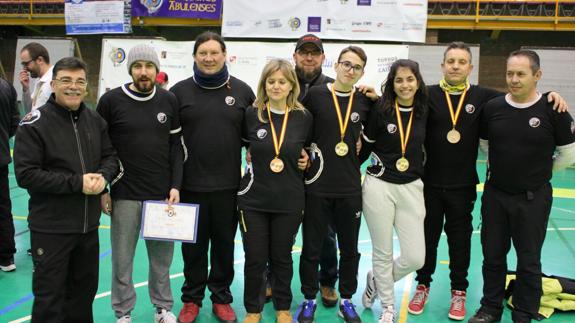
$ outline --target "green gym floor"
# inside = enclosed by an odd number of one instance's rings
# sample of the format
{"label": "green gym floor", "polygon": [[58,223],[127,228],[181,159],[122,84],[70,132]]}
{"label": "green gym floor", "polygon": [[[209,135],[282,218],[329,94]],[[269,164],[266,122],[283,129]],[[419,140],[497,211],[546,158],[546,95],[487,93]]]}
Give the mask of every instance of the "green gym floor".
{"label": "green gym floor", "polygon": [[[29,247],[29,234],[27,226],[27,204],[28,196],[25,191],[17,187],[13,173],[10,174],[10,185],[16,235],[17,252],[15,256],[17,271],[9,273],[0,272],[0,322],[29,322],[33,299],[31,290],[32,262],[26,251]],[[575,278],[575,168],[553,174],[554,201],[545,244],[542,261],[544,273]],[[417,317],[407,313],[407,304],[415,287],[414,274],[409,275],[395,284],[396,306],[398,313],[398,322],[432,322],[437,323],[450,321],[447,316],[450,298],[449,272],[448,268],[449,260],[445,236],[442,236],[438,252],[438,264],[425,312]],[[100,273],[99,288],[94,304],[94,318],[97,323],[116,322],[110,304],[111,268],[109,228],[110,222],[106,215],[102,215],[100,231]],[[469,274],[470,285],[467,296],[467,320],[478,308],[482,287],[481,266],[482,258],[479,233],[480,216],[479,211],[480,203],[476,203],[474,213],[474,229],[472,243],[472,256]],[[132,314],[134,322],[153,322],[154,309],[150,303],[147,288],[147,261],[144,243],[139,243],[137,251],[134,273],[134,278],[138,299],[136,307]],[[361,228],[359,248],[362,255],[358,274],[359,286],[353,300],[364,322],[376,322],[381,309],[377,301],[372,310],[364,309],[361,304],[361,296],[365,286],[365,276],[371,265],[371,244],[367,227],[364,222]],[[235,279],[231,287],[234,298],[233,306],[241,321],[246,313],[243,304],[243,271],[244,259],[239,231],[236,237],[235,264]],[[182,306],[180,298],[180,288],[183,282],[181,250],[178,242],[171,269],[172,289],[175,302],[173,311],[177,315]],[[294,297],[291,310],[295,311],[302,298],[299,286],[298,266],[302,243],[299,235],[293,250],[294,276],[292,287]],[[316,322],[343,322],[337,315],[337,308],[326,308],[319,304],[316,314]],[[207,291],[202,310],[196,322],[201,323],[218,322],[211,312],[209,292]],[[547,322],[552,323],[575,322],[575,312],[554,314]],[[272,303],[267,303],[263,315],[263,322],[276,322]],[[514,269],[515,263],[514,251],[510,251],[509,258],[510,269]],[[510,311],[506,308],[502,322],[511,322]],[[481,175],[485,172],[484,162],[478,161],[478,168]],[[478,185],[479,197],[483,186]],[[399,252],[397,244],[394,249]]]}

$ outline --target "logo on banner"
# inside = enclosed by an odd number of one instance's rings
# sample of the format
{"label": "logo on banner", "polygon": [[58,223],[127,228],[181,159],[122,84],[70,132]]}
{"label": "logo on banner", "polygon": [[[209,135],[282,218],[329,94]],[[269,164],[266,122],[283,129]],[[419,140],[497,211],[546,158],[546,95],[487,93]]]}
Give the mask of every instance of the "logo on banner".
{"label": "logo on banner", "polygon": [[228,21],[226,22],[226,26],[235,27],[239,27],[243,25],[242,21],[238,20],[234,21]]}
{"label": "logo on banner", "polygon": [[145,7],[147,10],[149,14],[151,14],[155,13],[159,10],[163,3],[163,0],[140,0],[141,5]]}
{"label": "logo on banner", "polygon": [[321,32],[321,17],[308,17],[308,32]]}
{"label": "logo on banner", "polygon": [[121,64],[126,58],[126,54],[124,49],[120,48],[112,48],[112,49],[109,54],[109,58],[110,58],[114,66],[117,66]]}
{"label": "logo on banner", "polygon": [[348,2],[348,0],[340,0],[340,3],[343,4],[347,4]]}
{"label": "logo on banner", "polygon": [[273,28],[280,28],[282,27],[282,23],[281,23],[280,19],[272,19],[268,20],[268,28],[272,29]]}
{"label": "logo on banner", "polygon": [[288,24],[292,30],[293,31],[298,30],[301,25],[301,21],[300,19],[296,17],[293,17],[289,19]]}
{"label": "logo on banner", "polygon": [[541,123],[539,118],[535,117],[534,117],[529,120],[529,125],[534,128],[536,128],[540,126],[540,122]]}
{"label": "logo on banner", "polygon": [[371,6],[371,0],[358,0],[357,3],[358,6]]}

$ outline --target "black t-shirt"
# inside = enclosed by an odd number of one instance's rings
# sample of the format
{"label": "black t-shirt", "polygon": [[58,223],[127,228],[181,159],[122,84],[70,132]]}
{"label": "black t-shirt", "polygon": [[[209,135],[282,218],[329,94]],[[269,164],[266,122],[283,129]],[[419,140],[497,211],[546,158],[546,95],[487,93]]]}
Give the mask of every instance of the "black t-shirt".
{"label": "black t-shirt", "polygon": [[255,97],[250,87],[242,81],[230,75],[229,83],[217,89],[206,89],[201,87],[191,78],[179,82],[170,89],[177,97],[180,107],[180,117],[185,145],[187,149],[187,159],[184,165],[184,178],[182,188],[189,191],[210,192],[222,190],[237,189],[239,184],[241,167],[241,137],[242,125],[245,109],[253,103]]}
{"label": "black t-shirt", "polygon": [[[371,115],[364,132],[364,136],[367,142],[373,143],[372,152],[372,165],[367,168],[367,174],[371,175],[388,182],[396,184],[405,184],[419,179],[423,174],[423,147],[426,131],[427,111],[425,111],[419,116],[413,115],[411,132],[406,149],[405,157],[409,162],[409,168],[404,172],[397,171],[396,164],[397,160],[402,157],[402,150],[401,146],[400,133],[395,112],[385,112],[380,106]],[[401,118],[405,135],[407,133],[407,128],[412,108],[400,108]]]}
{"label": "black t-shirt", "polygon": [[519,108],[510,105],[506,97],[502,96],[488,102],[484,109],[481,124],[481,138],[489,141],[489,149],[488,156],[489,166],[487,183],[510,193],[518,193],[530,190],[534,190],[549,182],[552,176],[553,156],[556,146],[562,146],[575,142],[575,125],[573,119],[569,113],[558,113],[551,108],[552,104],[547,102],[547,97],[543,96],[536,102],[529,107]]}
{"label": "black t-shirt", "polygon": [[[367,120],[374,103],[367,97],[359,91],[355,91],[349,120],[344,139],[349,149],[348,153],[344,156],[338,156],[335,151],[335,147],[341,140],[340,127],[331,91],[331,84],[312,87],[302,103],[313,114],[313,136],[311,148],[311,154],[312,164],[306,175],[307,193],[325,197],[349,197],[361,195],[361,175],[360,168],[361,164],[356,153],[356,143],[360,137],[362,126]],[[341,116],[344,123],[350,97],[350,93],[335,93],[341,110]]]}
{"label": "black t-shirt", "polygon": [[[275,156],[275,152],[270,122],[263,123],[259,120],[257,114],[257,108],[251,107],[246,112],[245,117],[243,137],[250,144],[251,162],[241,180],[240,189],[238,193],[238,205],[240,209],[244,209],[268,212],[289,213],[303,210],[305,198],[304,191],[303,171],[298,169],[298,160],[305,145],[309,144],[313,117],[307,110],[294,110],[289,112],[283,144],[280,149],[279,157],[284,163],[284,170],[275,174],[270,168],[270,163]],[[278,141],[280,137],[284,114],[277,114],[272,111],[271,116]],[[267,112],[264,111],[264,116],[267,121]]]}
{"label": "black t-shirt", "polygon": [[[171,188],[180,188],[181,183],[183,158],[180,137],[181,131],[177,100],[173,94],[157,87],[152,94],[139,94],[130,90],[127,84],[103,94],[98,103],[97,110],[108,124],[108,130],[111,141],[118,154],[123,169],[123,173],[116,182],[112,182],[111,194],[114,199],[149,200],[165,199],[168,195]],[[179,154],[174,150],[179,149]]]}
{"label": "black t-shirt", "polygon": [[[476,162],[478,151],[480,117],[485,103],[503,93],[483,87],[472,85],[467,92],[456,125],[456,129],[461,135],[460,141],[455,144],[449,143],[446,138],[448,131],[452,130],[453,124],[444,92],[439,85],[428,86],[429,99],[428,103],[429,111],[425,143],[426,159],[423,181],[427,185],[443,188],[456,188],[475,185],[479,182],[476,170]],[[461,94],[452,94],[450,97],[455,115]]]}

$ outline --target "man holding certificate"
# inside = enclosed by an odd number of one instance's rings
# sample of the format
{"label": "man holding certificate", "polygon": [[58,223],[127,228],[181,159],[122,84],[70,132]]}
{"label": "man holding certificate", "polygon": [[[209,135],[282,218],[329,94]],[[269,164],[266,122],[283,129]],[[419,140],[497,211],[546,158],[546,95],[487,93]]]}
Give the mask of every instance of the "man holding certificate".
{"label": "man holding certificate", "polygon": [[[128,55],[128,71],[133,78],[133,82],[114,89],[103,95],[98,104],[97,110],[108,123],[110,136],[113,145],[117,150],[123,168],[118,177],[112,182],[111,195],[105,194],[102,198],[102,209],[111,216],[112,264],[112,305],[119,322],[131,322],[130,312],[134,309],[136,298],[132,277],[134,256],[142,221],[142,203],[147,200],[167,200],[169,204],[178,203],[183,170],[183,150],[180,137],[181,129],[179,119],[177,99],[173,94],[155,85],[156,76],[159,71],[159,60],[155,50],[150,45],[140,44],[131,49]],[[171,311],[173,303],[169,277],[169,269],[172,261],[174,245],[172,241],[146,240],[149,262],[149,284],[150,300],[156,308],[155,322],[176,322],[176,317]]]}

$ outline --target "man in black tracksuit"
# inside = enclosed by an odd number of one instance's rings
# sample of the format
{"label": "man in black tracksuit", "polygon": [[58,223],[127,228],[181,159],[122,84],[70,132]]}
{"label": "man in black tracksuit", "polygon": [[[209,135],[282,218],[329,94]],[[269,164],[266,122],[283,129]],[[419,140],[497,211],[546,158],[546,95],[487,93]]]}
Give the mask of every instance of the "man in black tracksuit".
{"label": "man in black tracksuit", "polygon": [[32,312],[32,322],[93,322],[92,303],[97,290],[98,282],[99,249],[98,232],[100,213],[100,194],[118,170],[117,158],[108,136],[106,123],[96,112],[87,108],[82,101],[86,94],[86,64],[77,58],[69,57],[55,63],[52,82],[53,95],[45,105],[25,116],[20,123],[15,144],[14,153],[16,180],[21,187],[27,189],[30,196],[28,217],[33,254],[34,268],[32,289],[35,297]]}
{"label": "man in black tracksuit", "polygon": [[14,237],[15,232],[11,210],[11,203],[9,191],[8,166],[11,161],[10,153],[9,138],[13,136],[17,128],[19,119],[19,113],[17,105],[17,97],[16,92],[13,86],[5,80],[0,78],[0,270],[5,271],[12,271],[16,269],[13,256],[16,251]]}

